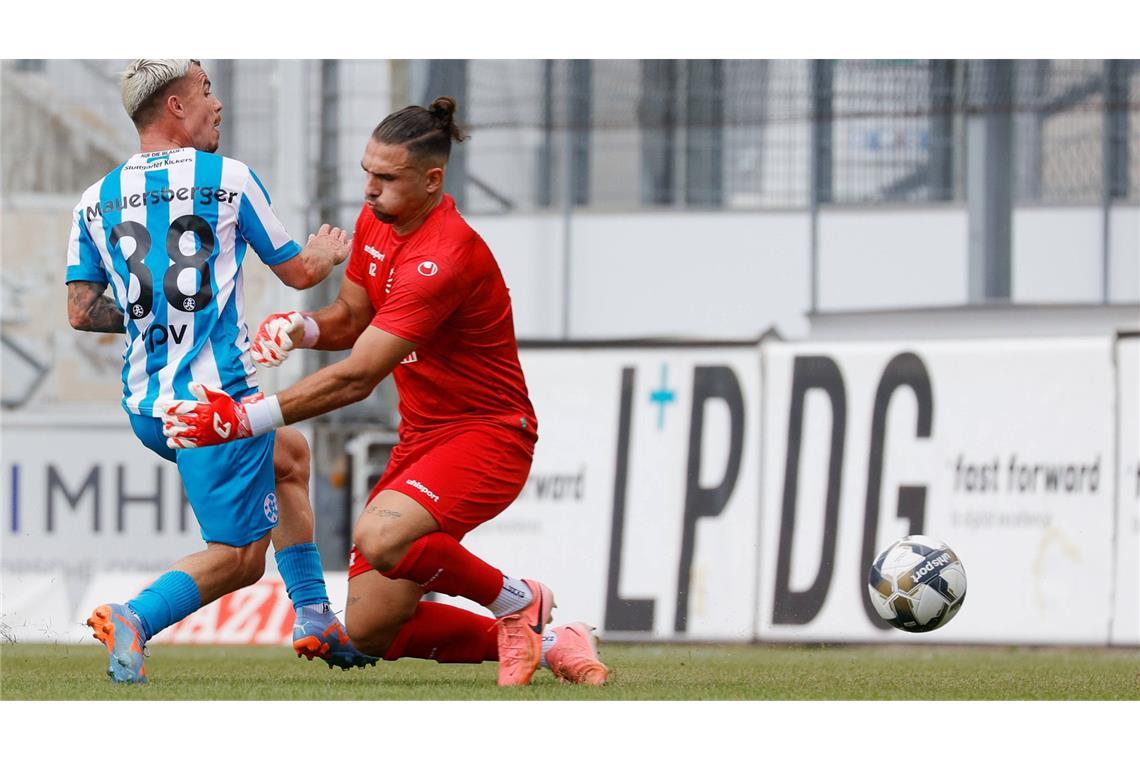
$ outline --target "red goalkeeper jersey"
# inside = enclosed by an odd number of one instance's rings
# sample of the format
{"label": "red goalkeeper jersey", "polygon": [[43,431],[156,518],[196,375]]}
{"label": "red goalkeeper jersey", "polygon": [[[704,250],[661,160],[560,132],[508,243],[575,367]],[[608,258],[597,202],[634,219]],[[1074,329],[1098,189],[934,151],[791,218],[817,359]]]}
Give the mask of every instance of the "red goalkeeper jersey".
{"label": "red goalkeeper jersey", "polygon": [[371,325],[418,345],[392,373],[399,393],[400,441],[459,423],[475,421],[494,422],[537,436],[537,424],[519,360],[510,298],[502,274],[488,246],[460,215],[451,196],[447,194],[419,228],[405,238],[396,235],[391,225],[379,221],[366,206],[358,215],[346,277],[366,289],[376,312]]}

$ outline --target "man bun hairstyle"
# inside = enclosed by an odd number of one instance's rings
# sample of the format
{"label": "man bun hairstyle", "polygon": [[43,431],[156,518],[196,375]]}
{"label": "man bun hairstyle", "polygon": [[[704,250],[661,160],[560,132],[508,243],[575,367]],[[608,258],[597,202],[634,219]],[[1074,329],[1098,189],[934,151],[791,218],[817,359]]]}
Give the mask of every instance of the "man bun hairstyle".
{"label": "man bun hairstyle", "polygon": [[468,136],[463,128],[455,119],[456,101],[447,95],[436,98],[428,108],[409,106],[387,116],[373,131],[372,140],[390,145],[404,145],[408,151],[409,156],[417,160],[431,158],[445,164],[450,155],[451,143],[464,141]]}
{"label": "man bun hairstyle", "polygon": [[162,102],[172,86],[188,74],[192,65],[200,65],[200,61],[195,59],[134,59],[121,74],[121,96],[123,105],[128,115],[138,128],[144,126],[158,114]]}

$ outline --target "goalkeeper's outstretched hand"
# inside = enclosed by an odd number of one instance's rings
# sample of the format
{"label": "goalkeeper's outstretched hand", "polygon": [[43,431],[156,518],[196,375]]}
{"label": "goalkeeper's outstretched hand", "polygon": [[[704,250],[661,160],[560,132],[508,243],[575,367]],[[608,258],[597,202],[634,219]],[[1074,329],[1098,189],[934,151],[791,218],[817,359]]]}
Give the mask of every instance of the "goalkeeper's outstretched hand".
{"label": "goalkeeper's outstretched hand", "polygon": [[318,324],[310,315],[303,312],[292,311],[272,314],[261,323],[251,345],[251,354],[258,365],[266,367],[278,367],[295,347],[310,348],[316,344],[320,332]]}
{"label": "goalkeeper's outstretched hand", "polygon": [[262,400],[262,394],[257,394],[242,402],[236,401],[223,391],[206,387],[199,383],[191,383],[190,390],[197,401],[174,401],[167,405],[162,414],[163,432],[167,439],[167,446],[173,449],[193,448],[216,445],[241,438],[251,437],[252,432],[246,405]]}
{"label": "goalkeeper's outstretched hand", "polygon": [[305,331],[304,314],[295,311],[271,314],[263,320],[256,333],[251,345],[251,354],[256,364],[265,367],[275,367],[280,365],[295,346],[303,344]]}

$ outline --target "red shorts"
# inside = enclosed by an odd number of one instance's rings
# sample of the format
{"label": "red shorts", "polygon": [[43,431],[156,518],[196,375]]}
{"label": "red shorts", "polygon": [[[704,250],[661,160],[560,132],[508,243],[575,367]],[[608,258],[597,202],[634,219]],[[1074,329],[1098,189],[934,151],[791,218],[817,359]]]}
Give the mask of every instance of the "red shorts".
{"label": "red shorts", "polygon": [[[444,532],[460,540],[471,530],[499,514],[515,500],[525,485],[531,466],[534,450],[534,437],[494,423],[464,423],[440,432],[400,443],[393,449],[387,468],[368,496],[369,503],[383,490],[397,491],[413,499],[431,514]],[[374,569],[352,546],[349,559],[349,578]]]}

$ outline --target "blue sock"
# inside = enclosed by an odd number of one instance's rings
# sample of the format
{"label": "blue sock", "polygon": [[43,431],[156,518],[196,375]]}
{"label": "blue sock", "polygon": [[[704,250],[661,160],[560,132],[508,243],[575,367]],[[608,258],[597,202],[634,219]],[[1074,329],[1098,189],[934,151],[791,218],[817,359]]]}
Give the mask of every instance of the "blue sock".
{"label": "blue sock", "polygon": [[287,547],[274,553],[279,572],[286,586],[286,590],[296,610],[303,606],[327,604],[328,600],[319,553],[314,542]]}
{"label": "blue sock", "polygon": [[149,639],[170,625],[188,616],[202,606],[199,590],[191,576],[182,571],[168,571],[127,603],[128,608],[136,615],[141,625],[143,635]]}

